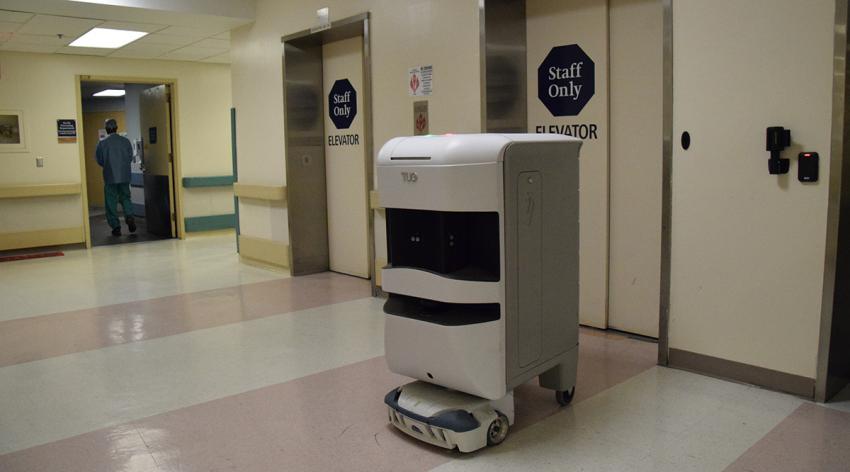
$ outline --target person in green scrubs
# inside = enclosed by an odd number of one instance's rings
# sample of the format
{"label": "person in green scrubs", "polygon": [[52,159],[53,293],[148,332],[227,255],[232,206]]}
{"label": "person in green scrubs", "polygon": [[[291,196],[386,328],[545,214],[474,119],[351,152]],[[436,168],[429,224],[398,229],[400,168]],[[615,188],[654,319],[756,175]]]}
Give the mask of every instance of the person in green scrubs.
{"label": "person in green scrubs", "polygon": [[121,226],[117,211],[117,203],[121,204],[127,226],[130,233],[134,233],[137,228],[134,220],[130,192],[131,162],[133,158],[132,145],[128,139],[117,134],[118,127],[115,119],[106,119],[105,128],[108,136],[99,142],[96,149],[96,161],[103,169],[105,204],[107,221],[111,228],[114,236],[121,236]]}

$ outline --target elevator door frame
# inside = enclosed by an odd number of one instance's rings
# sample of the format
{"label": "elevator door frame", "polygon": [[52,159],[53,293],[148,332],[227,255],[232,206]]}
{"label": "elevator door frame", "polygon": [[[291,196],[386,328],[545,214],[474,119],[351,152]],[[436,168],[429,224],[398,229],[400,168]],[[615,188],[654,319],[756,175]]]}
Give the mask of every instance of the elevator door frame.
{"label": "elevator door frame", "polygon": [[367,246],[370,278],[373,293],[376,293],[375,271],[374,212],[369,204],[369,195],[374,189],[370,33],[369,12],[332,22],[329,28],[319,31],[304,30],[281,38],[283,71],[284,127],[291,272],[294,276],[322,272],[330,270],[327,210],[327,189],[325,177],[324,129],[322,45],[358,36],[362,38],[363,84],[362,88],[363,138],[366,172],[365,199],[367,206]]}

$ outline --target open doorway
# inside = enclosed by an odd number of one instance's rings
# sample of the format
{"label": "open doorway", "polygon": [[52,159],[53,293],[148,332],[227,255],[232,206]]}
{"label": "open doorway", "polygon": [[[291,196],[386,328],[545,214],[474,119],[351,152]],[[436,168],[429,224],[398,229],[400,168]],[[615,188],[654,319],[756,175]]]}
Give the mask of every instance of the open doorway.
{"label": "open doorway", "polygon": [[[86,190],[88,209],[90,240],[93,246],[120,244],[172,238],[177,237],[173,158],[171,92],[171,84],[162,84],[82,80],[80,86]],[[126,188],[105,187],[103,167],[97,163],[96,150],[100,142],[108,138],[123,144],[120,138],[109,138],[112,133],[126,139],[132,150],[129,179],[129,199],[125,194]],[[114,119],[117,129],[114,133],[107,131],[106,120]],[[124,183],[128,177],[117,175],[116,180]]]}

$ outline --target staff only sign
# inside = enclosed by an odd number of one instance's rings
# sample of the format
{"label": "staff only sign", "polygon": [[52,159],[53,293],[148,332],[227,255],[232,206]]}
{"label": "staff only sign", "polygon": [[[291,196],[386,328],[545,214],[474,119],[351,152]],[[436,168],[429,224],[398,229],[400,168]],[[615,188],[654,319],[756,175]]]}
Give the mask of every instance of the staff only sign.
{"label": "staff only sign", "polygon": [[[337,129],[349,129],[357,113],[357,93],[350,81],[346,78],[335,81],[328,95],[328,109],[329,117]],[[351,145],[355,145],[359,144],[359,134],[343,134],[341,135],[328,135],[328,146]]]}
{"label": "staff only sign", "polygon": [[[556,117],[578,116],[595,94],[595,65],[592,59],[576,44],[553,47],[538,68],[538,98],[551,114]],[[597,135],[598,125],[592,124],[583,124],[536,125],[535,130],[539,133],[556,133],[569,135],[584,139],[598,139]]]}

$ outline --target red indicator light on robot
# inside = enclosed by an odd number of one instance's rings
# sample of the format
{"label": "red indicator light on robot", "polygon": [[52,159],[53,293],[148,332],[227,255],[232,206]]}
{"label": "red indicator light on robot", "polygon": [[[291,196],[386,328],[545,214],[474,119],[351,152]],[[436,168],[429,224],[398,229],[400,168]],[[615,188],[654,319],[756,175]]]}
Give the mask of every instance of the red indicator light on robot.
{"label": "red indicator light on robot", "polygon": [[812,156],[812,154],[810,153],[805,153],[804,152],[803,157],[807,157],[807,158]]}

